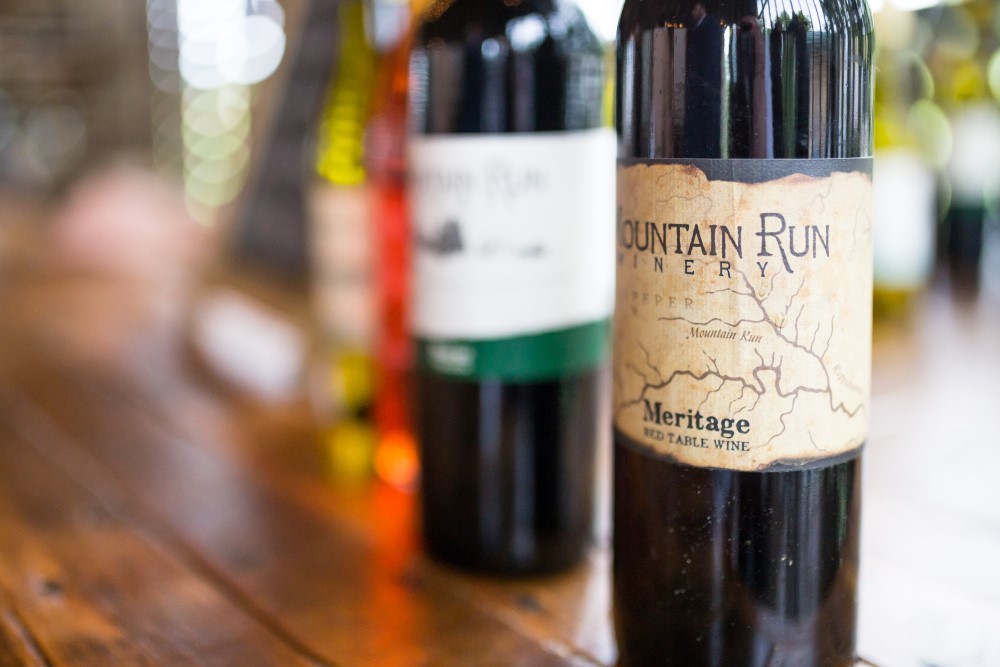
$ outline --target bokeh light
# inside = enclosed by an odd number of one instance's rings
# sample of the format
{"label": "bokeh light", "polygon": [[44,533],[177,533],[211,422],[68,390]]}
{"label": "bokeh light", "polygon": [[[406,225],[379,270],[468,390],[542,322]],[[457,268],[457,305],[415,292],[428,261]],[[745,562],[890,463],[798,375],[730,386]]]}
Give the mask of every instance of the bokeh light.
{"label": "bokeh light", "polygon": [[154,101],[154,150],[158,165],[172,168],[178,161],[190,213],[203,222],[210,222],[218,208],[231,202],[241,191],[249,168],[253,86],[271,76],[281,63],[286,49],[285,12],[278,0],[147,0],[147,15],[151,77],[156,88],[167,96],[165,100]]}
{"label": "bokeh light", "polygon": [[951,155],[953,141],[950,122],[944,110],[928,98],[916,101],[907,113],[906,125],[909,135],[913,137],[921,153],[921,157],[931,166],[937,169],[942,169],[947,165]]}

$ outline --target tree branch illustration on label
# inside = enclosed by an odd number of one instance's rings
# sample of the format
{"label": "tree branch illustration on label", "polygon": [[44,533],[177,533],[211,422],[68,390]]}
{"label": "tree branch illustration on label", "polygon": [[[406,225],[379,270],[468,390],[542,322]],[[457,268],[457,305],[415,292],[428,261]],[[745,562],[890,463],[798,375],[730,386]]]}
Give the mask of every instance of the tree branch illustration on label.
{"label": "tree branch illustration on label", "polygon": [[465,252],[472,253],[482,260],[501,254],[527,259],[542,258],[546,253],[544,245],[539,241],[525,241],[519,244],[503,238],[503,230],[494,238],[487,238],[475,247],[468,247],[463,238],[461,225],[453,218],[443,223],[436,232],[424,233],[419,230],[416,233],[416,243],[418,251],[441,258],[453,255],[460,255]]}
{"label": "tree branch illustration on label", "polygon": [[710,179],[693,164],[638,164],[619,167],[618,249],[618,295],[614,373],[615,426],[637,443],[687,464],[756,471],[776,465],[793,465],[840,456],[859,448],[867,434],[870,376],[871,270],[870,180],[867,161],[857,161],[857,170],[815,177],[794,173],[795,161],[781,161],[774,179],[751,183]]}
{"label": "tree branch illustration on label", "polygon": [[456,213],[466,210],[473,200],[497,212],[496,216],[480,217],[476,224],[469,220],[462,222],[453,217],[440,222],[418,216],[416,222],[417,250],[440,257],[469,253],[484,259],[504,254],[526,259],[537,258],[545,254],[544,242],[536,238],[538,232],[523,224],[510,224],[510,217],[539,199],[551,196],[547,178],[543,170],[495,156],[472,168],[463,164],[427,165],[412,170],[412,186],[420,197],[447,201]]}

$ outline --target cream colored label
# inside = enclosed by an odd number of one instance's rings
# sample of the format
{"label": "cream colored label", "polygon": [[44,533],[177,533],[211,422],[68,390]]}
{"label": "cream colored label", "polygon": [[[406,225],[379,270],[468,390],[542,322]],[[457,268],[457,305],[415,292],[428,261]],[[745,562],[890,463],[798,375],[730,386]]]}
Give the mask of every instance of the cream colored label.
{"label": "cream colored label", "polygon": [[369,347],[374,337],[375,325],[375,287],[373,273],[374,254],[373,211],[373,194],[367,185],[339,186],[324,181],[313,184],[310,194],[310,246],[313,264],[313,294],[320,326],[324,335],[341,343],[349,343],[355,347]]}
{"label": "cream colored label", "polygon": [[870,159],[847,160],[703,160],[680,164],[666,161],[624,162],[618,167],[617,272],[614,361],[614,417],[616,430],[635,442],[679,462],[696,466],[751,471],[778,465],[800,465],[848,454],[864,443],[869,422],[872,265]]}

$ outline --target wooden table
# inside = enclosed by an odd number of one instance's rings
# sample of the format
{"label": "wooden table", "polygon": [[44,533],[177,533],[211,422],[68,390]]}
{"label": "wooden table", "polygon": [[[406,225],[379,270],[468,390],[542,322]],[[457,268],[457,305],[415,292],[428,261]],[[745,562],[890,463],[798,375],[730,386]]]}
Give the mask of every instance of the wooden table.
{"label": "wooden table", "polygon": [[[218,386],[186,362],[180,334],[188,288],[182,280],[131,280],[62,268],[27,235],[14,233],[0,265],[0,665],[606,665],[615,659],[609,619],[608,552],[597,548],[587,564],[562,577],[504,582],[457,573],[426,560],[415,536],[414,496],[377,484],[347,490],[328,482],[305,406],[277,409],[257,405]],[[962,307],[937,290],[928,296],[909,325],[884,327],[876,337],[875,423],[866,465],[860,648],[884,666],[928,665],[973,667],[1000,664],[1000,384],[1000,307],[986,298]]]}

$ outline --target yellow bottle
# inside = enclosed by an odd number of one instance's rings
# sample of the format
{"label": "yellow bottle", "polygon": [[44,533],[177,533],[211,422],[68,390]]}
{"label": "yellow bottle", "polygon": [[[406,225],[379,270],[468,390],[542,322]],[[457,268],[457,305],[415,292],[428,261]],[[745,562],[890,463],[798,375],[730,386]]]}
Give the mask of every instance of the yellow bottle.
{"label": "yellow bottle", "polygon": [[373,469],[375,434],[370,415],[375,390],[373,358],[375,334],[374,239],[372,231],[372,195],[363,160],[363,137],[369,115],[378,57],[366,33],[366,12],[362,0],[345,0],[340,6],[340,50],[319,130],[316,155],[315,176],[309,195],[314,307],[318,331],[318,360],[313,393],[323,421],[323,441],[332,478],[357,482],[370,479]]}

